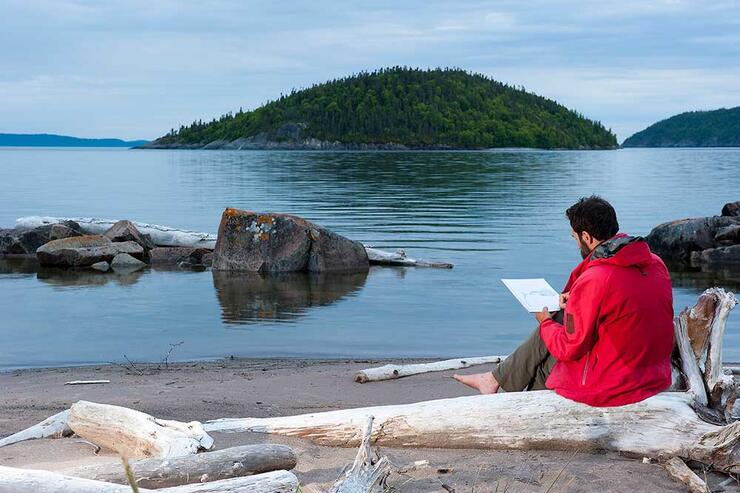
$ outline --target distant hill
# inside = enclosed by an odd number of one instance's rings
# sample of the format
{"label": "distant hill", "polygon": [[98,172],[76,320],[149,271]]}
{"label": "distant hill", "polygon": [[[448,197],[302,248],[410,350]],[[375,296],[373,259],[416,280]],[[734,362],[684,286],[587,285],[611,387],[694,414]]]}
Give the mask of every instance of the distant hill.
{"label": "distant hill", "polygon": [[682,113],[656,123],[626,139],[623,144],[624,147],[735,147],[740,146],[740,106],[729,109],[720,109],[712,111],[697,111]]}
{"label": "distant hill", "polygon": [[33,147],[134,147],[143,145],[149,142],[145,140],[127,141],[112,138],[92,139],[80,138],[50,134],[14,134],[0,133],[0,146]]}
{"label": "distant hill", "polygon": [[239,111],[208,122],[197,121],[157,139],[144,148],[264,149],[468,149],[514,147],[584,149],[614,148],[617,144],[615,135],[598,122],[590,120],[554,101],[496,81],[485,76],[454,69],[426,70],[396,67],[334,80],[285,95],[252,111]]}

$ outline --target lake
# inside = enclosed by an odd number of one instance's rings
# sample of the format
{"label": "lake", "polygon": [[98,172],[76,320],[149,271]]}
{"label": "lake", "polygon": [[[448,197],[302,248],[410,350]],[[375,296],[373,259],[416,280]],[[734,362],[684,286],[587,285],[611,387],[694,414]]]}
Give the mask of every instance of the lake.
{"label": "lake", "polygon": [[[607,151],[364,152],[154,151],[110,149],[52,149],[0,148],[0,227],[13,227],[16,218],[29,215],[77,216],[135,220],[215,233],[224,207],[298,214],[366,244],[390,250],[404,248],[410,256],[453,262],[454,270],[375,267],[365,276],[225,276],[207,271],[148,270],[127,276],[39,269],[32,263],[0,261],[0,369],[101,363],[121,360],[160,361],[172,347],[170,361],[215,358],[227,356],[262,357],[278,356],[335,358],[438,357],[506,354],[534,329],[535,323],[500,282],[503,277],[544,277],[558,290],[580,258],[563,211],[581,196],[599,193],[615,205],[623,232],[646,235],[654,225],[677,218],[718,214],[724,203],[740,199],[740,149],[630,149]],[[714,284],[737,290],[738,282],[678,272],[674,276],[675,309],[693,304],[701,291]],[[725,360],[740,360],[740,312],[730,316],[725,343]]]}

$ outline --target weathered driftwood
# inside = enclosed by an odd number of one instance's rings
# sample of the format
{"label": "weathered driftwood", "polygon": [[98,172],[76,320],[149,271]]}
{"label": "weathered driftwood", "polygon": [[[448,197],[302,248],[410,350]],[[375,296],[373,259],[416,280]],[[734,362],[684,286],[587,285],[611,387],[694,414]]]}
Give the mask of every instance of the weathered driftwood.
{"label": "weathered driftwood", "polygon": [[178,457],[194,454],[201,450],[207,450],[213,447],[213,440],[203,429],[199,422],[184,423],[176,421],[158,419],[144,413],[123,407],[83,401],[79,401],[71,406],[68,423],[71,430],[79,436],[96,444],[110,449],[125,457],[132,458],[145,458],[152,457],[165,458]]}
{"label": "weathered driftwood", "polygon": [[2,439],[0,439],[0,448],[15,443],[38,438],[58,438],[64,436],[69,436],[73,433],[68,425],[69,409],[56,414],[33,426]]}
{"label": "weathered driftwood", "polygon": [[383,265],[400,266],[428,267],[439,268],[454,268],[453,264],[445,262],[431,261],[419,259],[415,259],[407,256],[404,250],[398,250],[393,253],[373,248],[369,246],[364,246],[371,264]]}
{"label": "weathered driftwood", "polygon": [[[160,488],[198,482],[210,482],[229,478],[253,475],[276,470],[290,470],[296,466],[296,456],[290,447],[277,444],[261,444],[240,446],[199,454],[167,459],[145,459],[128,461],[139,486],[147,488]],[[64,470],[63,473],[71,476],[121,484],[127,484],[127,478],[119,460],[111,463],[90,465]]]}
{"label": "weathered driftwood", "polygon": [[[727,312],[735,303],[734,295],[715,288],[703,293],[694,309],[684,311],[676,320],[677,342],[684,356],[680,366],[690,379],[690,392],[666,392],[632,405],[607,408],[592,407],[565,399],[550,391],[496,394],[430,401],[413,404],[354,409],[287,417],[252,419],[223,419],[204,423],[207,431],[253,431],[304,437],[328,445],[351,446],[360,442],[359,428],[368,415],[375,416],[377,426],[373,435],[375,442],[395,446],[461,448],[487,448],[612,450],[634,455],[661,458],[679,457],[703,462],[723,471],[740,472],[740,421],[721,427],[701,419],[714,412],[714,421],[724,421],[728,401],[717,400],[717,408],[709,398],[706,407],[701,400],[701,388],[708,397],[707,385],[715,376],[711,371],[702,373],[708,380],[695,378],[697,362],[693,347],[704,348],[699,354],[705,356],[705,370],[721,360],[720,340],[711,332],[723,330]],[[694,337],[706,339],[706,345],[696,344]],[[720,378],[718,385],[731,385]],[[726,386],[720,395],[729,393]],[[700,311],[708,316],[697,317]]]}
{"label": "weathered driftwood", "polygon": [[663,465],[670,476],[687,487],[690,493],[709,493],[706,483],[688,467],[682,459],[674,457],[665,461]]}
{"label": "weathered driftwood", "polygon": [[260,432],[307,438],[322,444],[347,447],[358,445],[361,436],[358,430],[369,414],[375,417],[376,425],[373,435],[374,442],[390,446],[411,447],[505,449],[539,449],[613,450],[638,456],[659,457],[677,456],[712,464],[718,469],[740,471],[740,422],[723,427],[710,424],[700,419],[692,408],[693,395],[681,392],[664,393],[632,405],[608,408],[597,408],[567,400],[550,391],[471,396],[422,402],[413,404],[362,408],[275,418],[222,419],[203,423],[207,431],[236,432]]}
{"label": "weathered driftwood", "polygon": [[729,313],[737,303],[735,296],[719,288],[710,288],[701,294],[695,306],[684,310],[674,319],[675,341],[680,353],[680,366],[687,383],[689,392],[695,395],[699,413],[707,411],[715,415],[715,420],[731,422],[732,409],[736,398],[737,387],[732,375],[725,375],[722,366],[722,342]]}
{"label": "weathered driftwood", "polygon": [[64,384],[65,385],[89,385],[102,384],[106,384],[110,383],[110,380],[72,380],[74,381],[69,381]]}
{"label": "weathered driftwood", "polygon": [[[23,493],[131,493],[132,489],[129,485],[122,485],[64,475],[47,471],[20,469],[0,466],[0,492]],[[250,476],[227,479],[207,483],[191,484],[154,490],[148,489],[139,489],[143,493],[155,492],[162,493],[218,493],[222,492],[243,493],[296,493],[299,483],[294,474],[288,471],[281,470]]]}
{"label": "weathered driftwood", "polygon": [[394,379],[424,373],[466,368],[477,365],[500,363],[505,356],[485,356],[483,357],[459,358],[427,363],[402,365],[394,364],[390,364],[379,367],[365,369],[357,372],[354,376],[355,381],[361,383]]}
{"label": "weathered driftwood", "polygon": [[351,467],[344,471],[332,488],[331,493],[382,493],[387,491],[386,481],[391,471],[391,465],[386,456],[373,460],[370,443],[374,417],[368,416],[362,440],[357,454]]}

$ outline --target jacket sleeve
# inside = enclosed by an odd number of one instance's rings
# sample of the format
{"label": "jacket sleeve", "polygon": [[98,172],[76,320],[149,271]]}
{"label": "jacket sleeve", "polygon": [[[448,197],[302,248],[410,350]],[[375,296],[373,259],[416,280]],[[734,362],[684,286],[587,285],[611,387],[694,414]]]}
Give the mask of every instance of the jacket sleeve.
{"label": "jacket sleeve", "polygon": [[564,319],[564,324],[560,324],[551,319],[547,319],[540,324],[540,336],[551,354],[558,360],[567,361],[579,360],[595,345],[600,311],[606,291],[607,280],[602,277],[589,273],[580,277],[571,289],[569,298],[566,304]]}

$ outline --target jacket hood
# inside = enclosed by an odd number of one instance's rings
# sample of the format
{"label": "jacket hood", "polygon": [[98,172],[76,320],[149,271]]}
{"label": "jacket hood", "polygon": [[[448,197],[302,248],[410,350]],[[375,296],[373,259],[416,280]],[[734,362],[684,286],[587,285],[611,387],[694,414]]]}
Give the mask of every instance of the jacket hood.
{"label": "jacket hood", "polygon": [[646,265],[652,262],[652,255],[649,247],[644,238],[635,235],[635,237],[620,233],[596,247],[592,253],[590,264],[600,264],[605,263],[627,267],[631,266],[638,267]]}

